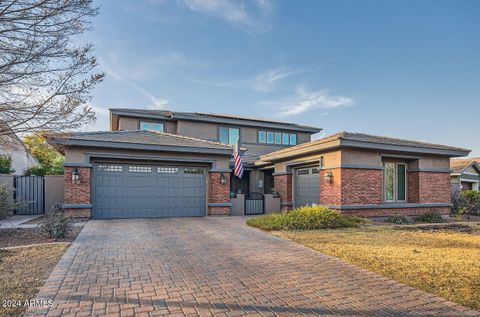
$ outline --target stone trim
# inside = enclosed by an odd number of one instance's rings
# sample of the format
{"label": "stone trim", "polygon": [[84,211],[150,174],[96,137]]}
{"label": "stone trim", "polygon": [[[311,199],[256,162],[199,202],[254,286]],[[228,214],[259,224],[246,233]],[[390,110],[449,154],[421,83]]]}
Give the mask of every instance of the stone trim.
{"label": "stone trim", "polygon": [[80,162],[66,162],[62,165],[65,167],[83,167],[90,168],[94,165],[90,163]]}
{"label": "stone trim", "polygon": [[398,209],[415,208],[419,208],[446,207],[450,207],[453,205],[449,203],[431,203],[423,204],[408,203],[404,204],[389,204],[367,205],[330,205],[326,207],[337,209],[344,210],[357,209]]}
{"label": "stone trim", "polygon": [[319,169],[321,170],[325,170],[342,168],[347,169],[361,169],[378,170],[382,170],[384,169],[383,166],[366,165],[362,164],[341,164],[343,165],[338,165],[327,167],[323,167]]}
{"label": "stone trim", "polygon": [[419,172],[425,172],[442,173],[450,173],[453,171],[449,169],[431,169],[427,168],[423,169],[421,168],[417,168],[419,169],[415,169],[407,170],[408,173]]}
{"label": "stone trim", "polygon": [[231,207],[232,205],[232,203],[208,203],[208,207]]}
{"label": "stone trim", "polygon": [[62,208],[65,209],[86,209],[91,208],[94,206],[91,204],[62,204]]}

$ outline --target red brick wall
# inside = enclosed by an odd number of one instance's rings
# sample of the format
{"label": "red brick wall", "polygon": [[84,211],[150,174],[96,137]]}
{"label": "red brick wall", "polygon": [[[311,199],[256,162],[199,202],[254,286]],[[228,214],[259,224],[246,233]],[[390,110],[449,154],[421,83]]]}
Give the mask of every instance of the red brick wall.
{"label": "red brick wall", "polygon": [[341,213],[351,215],[361,216],[366,217],[379,216],[402,215],[408,216],[409,215],[417,215],[434,212],[435,213],[446,214],[450,214],[450,207],[418,207],[416,208],[392,208],[370,209],[355,209],[341,210]]}
{"label": "red brick wall", "polygon": [[274,186],[275,190],[279,193],[281,200],[282,210],[288,210],[292,209],[293,199],[292,193],[293,189],[292,182],[292,174],[283,174],[281,175],[274,175]]}
{"label": "red brick wall", "polygon": [[80,179],[79,183],[72,183],[72,173],[75,168],[73,167],[64,167],[64,203],[69,204],[91,204],[90,197],[91,175],[91,168],[77,168],[80,175]]}
{"label": "red brick wall", "polygon": [[376,204],[381,204],[383,201],[383,190],[382,186],[383,170],[361,169],[341,168],[341,188],[342,192],[341,201],[341,205],[353,205]]}
{"label": "red brick wall", "polygon": [[[226,181],[225,185],[220,183],[220,178],[222,173],[211,172],[209,173],[208,194],[208,203],[231,203],[230,194],[230,173],[223,173],[225,177]],[[230,215],[230,207],[226,206],[208,206],[208,215]]]}
{"label": "red brick wall", "polygon": [[[339,168],[328,170],[321,170],[319,175],[320,179],[320,203],[327,205],[341,205],[342,195],[342,184],[341,169]],[[332,182],[328,182],[325,178],[326,171],[331,171],[333,175]]]}
{"label": "red brick wall", "polygon": [[419,197],[419,172],[412,172],[407,174],[407,180],[408,202],[413,203],[418,203],[420,202]]}
{"label": "red brick wall", "polygon": [[451,203],[451,188],[450,173],[430,172],[417,172],[419,175],[419,203]]}

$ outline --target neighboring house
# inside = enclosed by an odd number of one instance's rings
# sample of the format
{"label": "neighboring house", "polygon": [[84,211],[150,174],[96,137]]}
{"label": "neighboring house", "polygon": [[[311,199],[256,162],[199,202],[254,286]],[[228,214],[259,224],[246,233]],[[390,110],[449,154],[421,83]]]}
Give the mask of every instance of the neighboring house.
{"label": "neighboring house", "polygon": [[[309,204],[323,204],[346,212],[365,215],[415,214],[433,211],[448,213],[450,205],[450,158],[468,155],[469,150],[453,147],[346,132],[311,142],[311,135],[322,129],[282,122],[213,114],[129,109],[111,109],[110,116],[111,131],[72,134],[68,137],[49,138],[49,143],[61,146],[65,153],[65,210],[74,216],[100,218],[171,217],[215,215],[230,215],[238,193],[257,193],[269,195],[274,189],[280,196],[282,209]],[[241,145],[246,173],[241,181],[232,174],[232,146],[238,139]]]}
{"label": "neighboring house", "polygon": [[23,175],[27,169],[31,167],[39,164],[35,157],[29,151],[19,137],[13,132],[9,135],[1,136],[6,139],[6,146],[0,146],[0,156],[10,157],[12,160],[12,169],[14,170],[13,175]]}
{"label": "neighboring house", "polygon": [[479,185],[480,181],[480,156],[475,158],[461,159],[452,159],[450,163],[451,169],[452,170],[451,177],[451,181],[452,191],[455,192],[465,190],[475,190],[479,191],[480,189]]}

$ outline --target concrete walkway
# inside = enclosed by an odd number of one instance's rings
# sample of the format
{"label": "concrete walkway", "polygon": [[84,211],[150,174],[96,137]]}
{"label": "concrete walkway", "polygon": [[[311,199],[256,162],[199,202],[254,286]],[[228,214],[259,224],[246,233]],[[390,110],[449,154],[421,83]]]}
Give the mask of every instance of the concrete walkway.
{"label": "concrete walkway", "polygon": [[246,226],[244,217],[226,217],[222,218],[193,218],[130,220],[90,221],[63,257],[38,295],[39,299],[54,299],[53,307],[46,309],[41,307],[29,310],[27,316],[47,314],[51,316],[243,316],[398,316],[479,316],[479,313],[446,300],[396,282],[346,263],[340,260]]}
{"label": "concrete walkway", "polygon": [[43,215],[15,215],[2,220],[0,220],[0,230],[3,229],[27,228],[33,228],[37,227],[37,224],[24,224]]}

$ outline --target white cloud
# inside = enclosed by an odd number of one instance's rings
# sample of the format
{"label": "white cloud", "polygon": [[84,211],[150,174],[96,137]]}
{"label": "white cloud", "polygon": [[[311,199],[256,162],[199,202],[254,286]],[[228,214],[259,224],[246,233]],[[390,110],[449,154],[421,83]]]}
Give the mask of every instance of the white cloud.
{"label": "white cloud", "polygon": [[110,76],[116,80],[125,84],[132,88],[136,91],[141,95],[150,101],[150,104],[146,108],[155,109],[164,109],[169,104],[169,100],[165,98],[159,97],[153,95],[143,88],[139,86],[133,82],[126,79],[111,68],[110,68],[106,62],[102,62],[102,67],[106,74]]}
{"label": "white cloud", "polygon": [[320,90],[311,92],[300,86],[297,90],[295,96],[287,98],[271,101],[265,101],[261,104],[278,109],[279,111],[277,115],[282,116],[296,115],[316,109],[330,109],[354,105],[354,99],[349,97],[337,95],[333,95],[326,90]]}
{"label": "white cloud", "polygon": [[178,0],[178,2],[182,4],[192,11],[203,13],[225,20],[231,23],[246,26],[259,26],[264,18],[272,12],[272,5],[271,0],[252,0],[248,1],[226,0]]}
{"label": "white cloud", "polygon": [[280,67],[278,68],[269,70],[261,73],[256,76],[253,80],[252,87],[256,90],[263,92],[267,92],[271,91],[274,87],[276,82],[282,79],[289,77],[301,72],[296,70],[291,70],[285,67]]}

